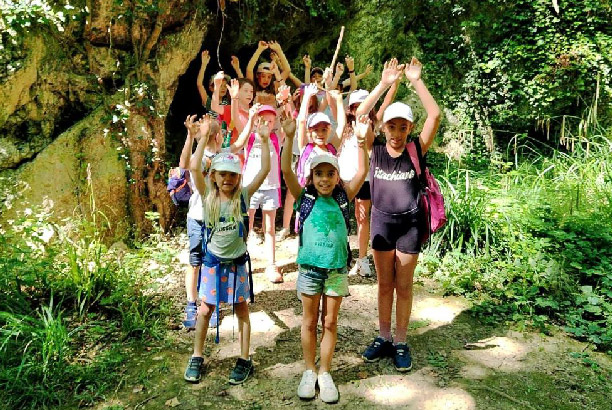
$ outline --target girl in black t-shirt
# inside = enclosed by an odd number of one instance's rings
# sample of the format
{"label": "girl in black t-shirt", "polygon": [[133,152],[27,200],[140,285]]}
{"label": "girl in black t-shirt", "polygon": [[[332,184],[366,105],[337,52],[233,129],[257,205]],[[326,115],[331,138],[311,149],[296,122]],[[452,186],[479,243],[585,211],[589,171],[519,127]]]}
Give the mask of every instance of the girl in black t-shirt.
{"label": "girl in black t-shirt", "polygon": [[[414,126],[411,108],[404,103],[393,103],[384,111],[382,128],[387,144],[373,146],[370,167],[370,180],[372,208],[370,235],[378,281],[379,335],[361,356],[366,362],[374,362],[385,356],[393,356],[396,370],[407,371],[412,368],[412,360],[405,340],[412,306],[413,288],[413,276],[419,255],[424,221],[418,200],[419,184],[415,171],[406,148],[407,138]],[[368,112],[384,92],[388,88],[403,75],[409,80],[427,112],[427,117],[416,146],[424,155],[432,143],[440,121],[440,109],[421,78],[422,64],[414,57],[409,64],[399,65],[395,58],[385,64],[381,81],[362,103],[361,109]],[[391,332],[391,320],[394,295],[396,293],[396,329],[393,338]]]}

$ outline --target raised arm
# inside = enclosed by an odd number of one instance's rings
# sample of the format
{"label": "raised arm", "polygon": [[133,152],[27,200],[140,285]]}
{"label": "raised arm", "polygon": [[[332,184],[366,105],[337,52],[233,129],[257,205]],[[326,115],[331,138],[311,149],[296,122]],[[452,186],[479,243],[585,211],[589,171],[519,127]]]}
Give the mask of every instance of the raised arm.
{"label": "raised arm", "polygon": [[380,82],[370,93],[363,103],[360,104],[356,111],[356,116],[363,115],[369,113],[375,105],[378,100],[387,89],[397,80],[401,77],[404,66],[402,65],[398,65],[398,60],[394,58],[389,61],[385,62]]}
{"label": "raised arm", "polygon": [[257,132],[261,139],[262,146],[261,167],[251,183],[247,187],[249,197],[251,197],[259,188],[265,179],[269,172],[271,167],[269,142],[270,132],[269,126],[266,121],[262,121],[259,125]]}
{"label": "raised arm", "polygon": [[231,55],[231,61],[230,63],[236,73],[238,79],[239,78],[244,78],[243,72],[241,71],[238,57],[233,55],[232,57]]}
{"label": "raised arm", "polygon": [[304,84],[310,84],[311,72],[311,60],[308,54],[307,54],[303,56],[304,68],[305,68],[304,75]]}
{"label": "raised arm", "polygon": [[213,129],[212,125],[213,119],[207,115],[200,120],[200,132],[201,136],[194,155],[191,159],[190,164],[191,176],[195,186],[199,193],[203,194],[206,190],[206,185],[202,167],[202,160],[204,152],[204,149],[208,142],[208,140]]}
{"label": "raised arm", "polygon": [[223,71],[219,71],[214,78],[214,89],[211,104],[211,109],[217,113],[217,114],[222,115],[224,110],[222,105],[220,103],[220,91],[221,85],[225,77]]}
{"label": "raised arm", "polygon": [[365,140],[367,132],[370,128],[370,122],[368,116],[364,115],[358,117],[355,126],[355,133],[358,143],[358,167],[357,172],[354,177],[345,187],[349,201],[353,199],[359,191],[364,182],[369,170],[369,158]]}
{"label": "raised arm", "polygon": [[187,117],[184,123],[187,130],[187,136],[180,156],[179,165],[180,169],[190,169],[190,160],[192,152],[193,142],[196,137],[198,127],[194,122],[196,115],[188,116]]}
{"label": "raised arm", "polygon": [[247,65],[246,72],[246,77],[252,81],[254,81],[254,69],[257,62],[260,56],[264,50],[268,48],[268,44],[264,41],[258,41],[258,47],[253,54]]}
{"label": "raised arm", "polygon": [[383,115],[385,110],[393,101],[397,92],[401,78],[400,76],[391,86],[388,90],[383,101],[376,114],[376,118],[378,122],[382,122]]}
{"label": "raised arm", "polygon": [[333,132],[328,142],[332,144],[337,148],[340,146],[341,141],[345,126],[346,126],[346,115],[343,102],[342,95],[338,90],[332,90],[328,93],[335,104],[336,110],[336,115],[337,127],[334,134]]}
{"label": "raised arm", "polygon": [[300,153],[309,142],[307,133],[307,129],[306,125],[308,113],[308,109],[310,98],[318,92],[317,84],[310,84],[304,88],[304,92],[300,109],[297,119],[298,133],[298,141]]}
{"label": "raised arm", "polygon": [[250,108],[249,113],[249,117],[244,127],[236,141],[230,145],[231,152],[234,153],[239,152],[244,146],[247,143],[249,135],[251,134],[254,123],[254,120],[257,115],[258,111],[261,106],[261,104],[256,103]]}
{"label": "raised arm", "polygon": [[203,83],[204,81],[204,76],[207,65],[210,60],[210,58],[208,50],[204,50],[201,54],[201,66],[197,78],[196,83],[197,81],[197,87],[199,94],[201,98],[202,104],[205,108],[208,98],[208,95],[205,88]]}
{"label": "raised arm", "polygon": [[344,65],[339,62],[336,64],[336,68],[334,76],[332,80],[331,89],[337,89],[337,86],[341,77],[344,72]]}
{"label": "raised arm", "polygon": [[291,117],[287,117],[282,123],[282,127],[286,135],[281,158],[281,170],[287,187],[295,199],[298,198],[301,192],[302,188],[294,171],[291,163],[292,161],[292,149],[294,137],[296,130],[296,122]]}
{"label": "raised arm", "polygon": [[[346,65],[349,75],[350,88],[349,91],[350,92],[354,91],[357,87],[357,82],[354,67],[354,60],[351,56],[347,55],[345,58],[345,61]],[[343,84],[343,89],[344,87],[344,82]]]}
{"label": "raised arm", "polygon": [[410,63],[406,65],[405,72],[406,77],[410,82],[424,107],[427,115],[424,125],[419,137],[422,153],[425,154],[431,145],[438,129],[441,117],[441,111],[435,100],[425,85],[421,77],[422,69],[422,64],[414,56]]}
{"label": "raised arm", "polygon": [[268,42],[270,48],[278,58],[280,63],[279,67],[281,71],[283,76],[283,80],[286,79],[291,71],[290,65],[279,43],[275,41]]}
{"label": "raised arm", "polygon": [[290,71],[288,78],[288,79],[292,81],[294,85],[298,88],[304,83]]}

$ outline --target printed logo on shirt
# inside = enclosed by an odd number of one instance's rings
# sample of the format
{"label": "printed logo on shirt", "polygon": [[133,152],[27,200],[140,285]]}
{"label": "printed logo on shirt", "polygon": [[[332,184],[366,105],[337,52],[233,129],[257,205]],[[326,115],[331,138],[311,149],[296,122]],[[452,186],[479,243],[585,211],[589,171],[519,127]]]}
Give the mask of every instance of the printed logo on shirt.
{"label": "printed logo on shirt", "polygon": [[401,172],[393,171],[392,173],[388,173],[376,166],[374,173],[374,178],[389,181],[395,181],[408,180],[413,179],[415,175],[415,171],[413,170],[406,172]]}

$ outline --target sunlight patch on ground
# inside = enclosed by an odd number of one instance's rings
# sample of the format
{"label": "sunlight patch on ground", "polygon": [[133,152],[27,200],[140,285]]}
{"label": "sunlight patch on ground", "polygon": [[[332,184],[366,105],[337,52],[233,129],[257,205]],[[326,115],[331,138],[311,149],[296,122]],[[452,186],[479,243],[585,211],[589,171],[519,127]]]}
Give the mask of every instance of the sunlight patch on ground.
{"label": "sunlight patch on ground", "polygon": [[[296,383],[299,383],[299,378],[305,369],[304,363],[303,359],[295,362],[289,363],[279,363],[271,366],[263,370],[263,374],[264,373],[274,378],[285,380],[291,378],[296,378]],[[301,356],[301,352],[297,353]]]}
{"label": "sunlight patch on ground", "polygon": [[422,299],[415,297],[411,318],[411,321],[421,321],[428,322],[429,325],[418,330],[419,334],[446,324],[450,324],[462,311],[466,310],[469,306],[464,300],[454,297],[427,297]]}
{"label": "sunlight patch on ground", "polygon": [[291,308],[278,311],[274,312],[277,318],[283,322],[289,329],[293,329],[301,326],[302,315],[296,315],[293,308]]}
{"label": "sunlight patch on ground", "polygon": [[533,349],[528,344],[510,337],[496,337],[488,340],[487,344],[493,346],[487,349],[454,351],[455,354],[465,361],[477,364],[485,368],[493,369],[506,372],[513,372],[522,370],[527,366],[525,361],[527,354]]}
{"label": "sunlight patch on ground", "polygon": [[446,388],[442,389],[436,386],[434,379],[424,374],[423,370],[404,376],[394,375],[378,376],[339,386],[341,397],[359,396],[376,405],[397,406],[408,409],[421,409],[432,410],[436,409],[470,410],[475,409],[475,401],[470,394],[459,388]]}
{"label": "sunlight patch on ground", "polygon": [[[251,354],[259,347],[266,346],[274,346],[276,337],[285,330],[276,325],[273,319],[264,311],[250,313],[251,330],[250,347]],[[220,334],[220,341],[219,345],[211,344],[213,347],[213,355],[222,359],[225,358],[238,356],[240,352],[238,328],[238,317],[230,314],[225,316],[222,321],[219,328]],[[214,338],[216,331],[215,327],[208,330]]]}

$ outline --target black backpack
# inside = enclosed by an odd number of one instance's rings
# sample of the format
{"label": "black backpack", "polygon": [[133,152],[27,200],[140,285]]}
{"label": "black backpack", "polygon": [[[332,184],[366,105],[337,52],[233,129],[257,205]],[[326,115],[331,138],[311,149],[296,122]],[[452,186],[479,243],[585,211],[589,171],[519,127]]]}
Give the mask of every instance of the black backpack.
{"label": "black backpack", "polygon": [[[299,244],[302,245],[303,224],[312,211],[316,200],[318,196],[318,193],[313,185],[307,185],[300,204],[299,213]],[[332,197],[339,206],[343,216],[347,230],[347,233],[350,233],[349,201],[345,190],[341,187],[337,185],[332,192]],[[347,260],[347,266],[350,266],[352,259],[352,255],[348,239],[347,237],[347,249],[348,253]]]}

